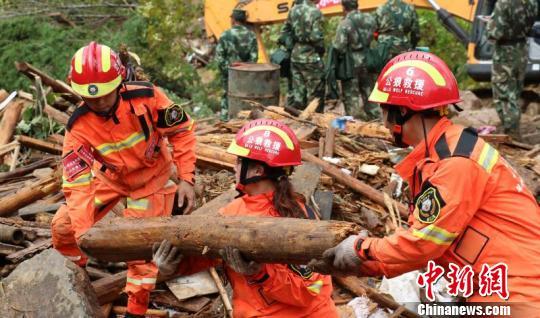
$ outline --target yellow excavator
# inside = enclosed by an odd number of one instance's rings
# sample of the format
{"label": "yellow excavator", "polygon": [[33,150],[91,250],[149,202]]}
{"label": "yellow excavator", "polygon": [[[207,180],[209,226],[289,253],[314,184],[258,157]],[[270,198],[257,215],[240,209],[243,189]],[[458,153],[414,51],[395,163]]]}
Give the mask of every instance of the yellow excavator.
{"label": "yellow excavator", "polygon": [[[491,74],[491,59],[493,51],[493,44],[486,38],[486,24],[482,18],[492,13],[496,0],[403,0],[419,8],[433,10],[437,13],[440,22],[463,43],[467,50],[467,71],[472,78],[478,81],[489,81]],[[259,55],[262,62],[268,62],[268,55],[262,41],[260,27],[266,25],[280,23],[286,19],[292,5],[293,0],[248,0],[241,3],[242,8],[248,12],[248,22],[253,25],[259,44]],[[218,39],[222,32],[230,28],[230,15],[233,9],[240,3],[236,0],[206,0],[204,4],[205,16],[205,27],[208,36]],[[526,76],[528,82],[540,82],[540,22],[537,17],[532,33],[537,35],[529,38],[529,61]],[[321,0],[318,5],[325,16],[333,16],[342,14],[341,0]],[[368,11],[374,10],[387,1],[384,0],[359,0],[359,10]],[[454,18],[460,18],[472,24],[469,32],[463,29]]]}

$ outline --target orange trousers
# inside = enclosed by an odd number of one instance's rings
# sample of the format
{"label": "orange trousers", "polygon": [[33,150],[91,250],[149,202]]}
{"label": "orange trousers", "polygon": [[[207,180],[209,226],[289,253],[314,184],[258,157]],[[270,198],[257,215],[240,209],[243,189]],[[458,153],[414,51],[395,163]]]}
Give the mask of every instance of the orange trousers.
{"label": "orange trousers", "polygon": [[[128,295],[128,302],[127,311],[133,314],[142,315],[146,313],[148,306],[150,293],[155,287],[158,272],[156,267],[152,262],[142,261],[133,261],[128,263],[127,281],[125,290]],[[177,186],[170,180],[169,183],[151,195],[143,198],[134,199],[126,197],[127,207],[123,212],[124,217],[135,217],[139,218],[171,215]],[[78,247],[66,205],[62,205],[56,213],[52,222],[52,240],[54,248],[65,256],[81,266],[86,266],[87,258]],[[94,222],[100,221],[124,196],[116,192],[95,178],[96,185],[95,198],[95,211],[85,211],[94,214]],[[88,224],[88,230],[94,224]]]}

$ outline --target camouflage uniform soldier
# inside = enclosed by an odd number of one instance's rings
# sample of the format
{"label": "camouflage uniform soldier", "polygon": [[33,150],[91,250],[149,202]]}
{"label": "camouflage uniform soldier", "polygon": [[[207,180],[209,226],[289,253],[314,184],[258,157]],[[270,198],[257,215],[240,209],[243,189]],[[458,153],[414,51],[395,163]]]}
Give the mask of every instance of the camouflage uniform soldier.
{"label": "camouflage uniform soldier", "polygon": [[405,3],[401,0],[389,0],[383,5],[377,8],[375,15],[376,25],[376,31],[378,34],[378,42],[387,44],[389,48],[389,59],[403,52],[408,51],[416,47],[419,37],[419,27],[417,14],[413,6]]}
{"label": "camouflage uniform soldier", "polygon": [[220,38],[216,50],[216,61],[217,61],[224,91],[223,97],[221,101],[221,119],[225,121],[228,120],[228,101],[227,97],[228,85],[228,69],[230,65],[236,62],[257,62],[258,56],[258,47],[255,33],[245,26],[247,18],[246,11],[238,9],[234,9],[231,18],[232,28],[224,32]]}
{"label": "camouflage uniform soldier", "polygon": [[[378,105],[368,102],[368,98],[373,86],[372,78],[365,66],[366,55],[366,49],[369,49],[372,40],[375,23],[372,15],[361,13],[358,9],[358,4],[357,0],[342,0],[342,5],[346,16],[340,23],[337,29],[333,44],[334,49],[341,54],[345,54],[349,48],[353,58],[356,77],[350,80],[342,80],[341,83],[343,96],[343,100],[347,114],[355,117],[369,120],[378,118],[380,113]],[[360,110],[359,95],[361,95],[364,107],[364,111]]]}
{"label": "camouflage uniform soldier", "polygon": [[517,102],[522,92],[527,62],[527,54],[528,50],[527,35],[531,31],[538,8],[537,0],[497,0],[492,16],[487,23],[488,37],[495,41],[492,65],[492,79],[493,101],[506,133],[520,139],[519,123],[521,115],[521,110]]}
{"label": "camouflage uniform soldier", "polygon": [[323,81],[324,71],[324,67],[322,57],[324,53],[324,47],[322,27],[322,14],[315,4],[319,0],[305,0],[302,2],[297,0],[289,14],[286,23],[290,25],[292,33],[294,45],[291,54],[291,62],[293,107],[300,109],[305,108],[309,102],[315,98],[320,98],[320,103],[318,111],[321,111],[324,92],[324,85]]}

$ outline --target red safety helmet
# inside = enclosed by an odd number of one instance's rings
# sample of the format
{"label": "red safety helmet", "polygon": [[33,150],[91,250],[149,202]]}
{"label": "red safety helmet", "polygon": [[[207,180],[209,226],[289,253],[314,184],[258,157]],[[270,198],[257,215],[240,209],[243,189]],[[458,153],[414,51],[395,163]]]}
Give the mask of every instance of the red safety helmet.
{"label": "red safety helmet", "polygon": [[69,76],[69,80],[74,91],[83,97],[94,98],[105,96],[117,88],[125,77],[125,69],[121,62],[119,56],[109,47],[92,41],[86,46],[81,48],[76,52],[71,61],[71,67]]}
{"label": "red safety helmet", "polygon": [[377,82],[369,98],[370,102],[385,104],[389,106],[402,106],[414,111],[423,111],[460,102],[459,92],[457,82],[453,74],[443,60],[433,54],[419,51],[413,51],[400,54],[389,61],[379,75]]}
{"label": "red safety helmet", "polygon": [[293,131],[289,127],[278,121],[269,119],[257,119],[246,124],[239,130],[231,144],[226,151],[237,156],[263,162],[272,167],[279,167],[296,166],[301,164],[301,152],[299,142]]}

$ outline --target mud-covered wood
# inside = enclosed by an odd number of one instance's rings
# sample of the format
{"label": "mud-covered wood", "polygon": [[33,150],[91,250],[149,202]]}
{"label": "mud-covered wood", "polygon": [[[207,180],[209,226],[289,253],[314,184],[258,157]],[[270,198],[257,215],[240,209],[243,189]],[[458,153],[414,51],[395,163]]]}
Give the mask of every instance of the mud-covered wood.
{"label": "mud-covered wood", "polygon": [[304,264],[315,258],[320,258],[325,250],[334,246],[350,235],[358,233],[361,228],[357,224],[340,221],[320,221],[290,218],[260,217],[215,217],[210,219],[206,216],[187,215],[170,217],[137,219],[127,218],[119,218],[97,224],[81,237],[79,246],[88,255],[105,261],[151,260],[151,248],[153,243],[168,239],[186,255],[201,255],[206,248],[208,257],[219,257],[218,250],[226,246],[233,245],[241,250],[250,259],[265,263],[287,263]]}

